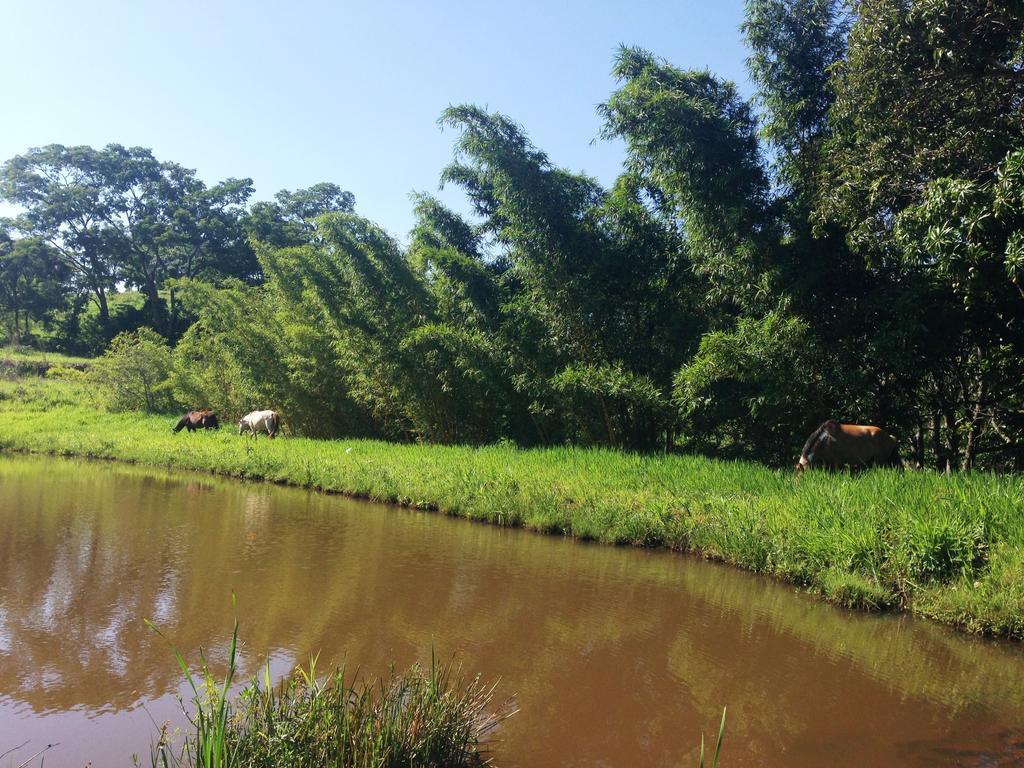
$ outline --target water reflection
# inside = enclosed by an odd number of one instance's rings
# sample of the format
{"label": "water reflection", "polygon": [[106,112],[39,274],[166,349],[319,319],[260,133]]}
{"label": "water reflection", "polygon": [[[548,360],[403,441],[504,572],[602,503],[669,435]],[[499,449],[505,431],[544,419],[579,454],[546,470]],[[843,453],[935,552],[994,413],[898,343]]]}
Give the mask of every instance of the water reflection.
{"label": "water reflection", "polygon": [[115,465],[4,457],[0,475],[0,753],[10,746],[1,734],[16,733],[63,742],[46,765],[124,764],[132,750],[145,751],[154,720],[173,718],[180,681],[168,649],[140,620],[151,617],[181,649],[222,651],[230,628],[230,593],[236,591],[242,625],[244,674],[251,674],[269,656],[275,675],[320,650],[322,665],[347,662],[372,675],[428,657],[431,644],[514,695],[521,710],[502,730],[500,765],[694,765],[700,731],[713,732],[723,704],[729,704],[728,765],[967,765],[1020,760],[1024,729],[1024,657],[1019,646],[974,641],[919,621],[851,615],[823,605],[780,584],[679,556],[591,546],[282,488],[160,473]]}

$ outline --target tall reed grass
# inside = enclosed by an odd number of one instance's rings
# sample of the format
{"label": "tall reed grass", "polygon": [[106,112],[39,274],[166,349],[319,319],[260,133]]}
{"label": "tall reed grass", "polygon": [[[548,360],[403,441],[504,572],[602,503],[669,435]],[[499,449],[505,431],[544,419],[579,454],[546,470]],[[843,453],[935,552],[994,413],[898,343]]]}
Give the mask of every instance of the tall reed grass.
{"label": "tall reed grass", "polygon": [[472,768],[490,764],[487,737],[514,709],[493,709],[495,687],[484,685],[479,678],[459,678],[451,665],[440,664],[432,652],[430,670],[413,669],[375,682],[362,681],[340,669],[322,678],[317,672],[316,658],[275,687],[266,666],[262,686],[254,679],[235,697],[231,693],[237,670],[238,625],[236,621],[230,644],[225,675],[219,682],[202,655],[198,670],[192,670],[178,649],[171,647],[192,694],[191,728],[180,745],[172,743],[165,725],[150,755],[151,768],[437,768]]}

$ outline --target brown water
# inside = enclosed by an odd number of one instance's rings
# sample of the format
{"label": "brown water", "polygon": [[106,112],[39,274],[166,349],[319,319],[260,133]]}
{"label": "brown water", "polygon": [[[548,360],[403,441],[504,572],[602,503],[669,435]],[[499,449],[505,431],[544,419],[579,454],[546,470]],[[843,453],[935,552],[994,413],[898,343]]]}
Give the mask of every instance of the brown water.
{"label": "brown water", "polygon": [[713,740],[723,704],[730,708],[722,766],[953,766],[1024,765],[1024,648],[972,640],[920,621],[845,613],[766,579],[677,555],[593,546],[290,489],[104,464],[0,457],[0,753],[29,740],[14,754],[13,767],[49,742],[61,743],[46,753],[45,767],[128,765],[132,751],[147,756],[155,722],[180,718],[174,696],[181,683],[170,650],[141,621],[148,617],[192,657],[200,646],[223,653],[231,627],[230,591],[236,592],[246,675],[268,657],[279,675],[320,650],[320,669],[345,661],[371,675],[429,658],[430,647],[499,683],[500,698],[511,698],[521,710],[500,729],[496,760],[501,766],[695,766],[701,730]]}

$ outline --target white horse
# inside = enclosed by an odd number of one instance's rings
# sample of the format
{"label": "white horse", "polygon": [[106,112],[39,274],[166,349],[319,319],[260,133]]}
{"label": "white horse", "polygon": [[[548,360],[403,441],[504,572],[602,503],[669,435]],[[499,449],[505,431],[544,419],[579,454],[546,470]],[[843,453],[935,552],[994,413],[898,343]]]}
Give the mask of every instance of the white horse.
{"label": "white horse", "polygon": [[262,410],[250,412],[238,421],[239,435],[248,432],[255,438],[261,432],[265,432],[271,440],[276,436],[280,428],[280,419],[279,414],[272,410]]}

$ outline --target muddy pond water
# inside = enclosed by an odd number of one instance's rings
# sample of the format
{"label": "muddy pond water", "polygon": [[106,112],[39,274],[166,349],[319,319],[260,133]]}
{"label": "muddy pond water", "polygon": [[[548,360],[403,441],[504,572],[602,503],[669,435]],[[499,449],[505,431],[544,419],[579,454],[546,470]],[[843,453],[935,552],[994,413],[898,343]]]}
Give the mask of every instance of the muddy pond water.
{"label": "muddy pond water", "polygon": [[12,766],[50,743],[60,743],[45,753],[46,767],[129,765],[132,752],[147,760],[155,722],[182,719],[174,696],[183,690],[171,651],[142,621],[148,617],[193,660],[200,646],[222,655],[229,638],[233,590],[241,627],[243,675],[254,674],[268,658],[277,676],[319,651],[321,670],[342,663],[372,676],[437,654],[498,683],[498,699],[512,699],[519,710],[497,733],[495,760],[499,766],[696,766],[701,730],[713,741],[723,705],[729,708],[722,766],[979,766],[1024,764],[1024,650],[1020,645],[979,641],[913,618],[855,615],[826,605],[786,585],[685,556],[591,545],[298,490],[105,463],[0,456],[0,754],[16,746]]}

